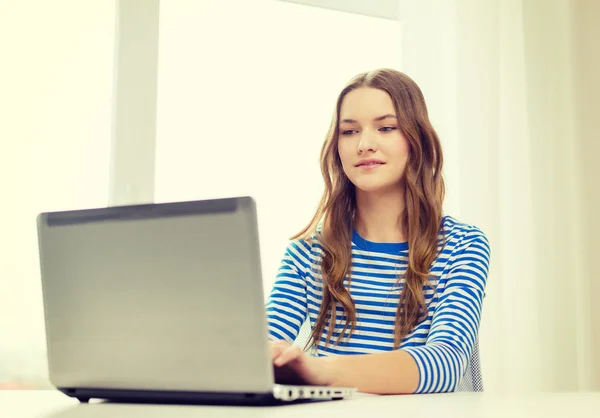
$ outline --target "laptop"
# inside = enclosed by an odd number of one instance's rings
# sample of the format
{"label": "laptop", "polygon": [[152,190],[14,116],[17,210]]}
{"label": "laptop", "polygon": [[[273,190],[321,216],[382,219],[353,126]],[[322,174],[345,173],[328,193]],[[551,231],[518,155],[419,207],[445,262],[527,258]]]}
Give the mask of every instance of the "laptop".
{"label": "laptop", "polygon": [[348,398],[356,392],[354,388],[326,387],[281,384],[277,381],[269,350],[255,201],[249,196],[198,201],[137,205],[70,211],[41,213],[37,219],[49,374],[50,382],[60,391],[85,403],[92,398],[119,401],[267,404],[302,400],[325,400]]}

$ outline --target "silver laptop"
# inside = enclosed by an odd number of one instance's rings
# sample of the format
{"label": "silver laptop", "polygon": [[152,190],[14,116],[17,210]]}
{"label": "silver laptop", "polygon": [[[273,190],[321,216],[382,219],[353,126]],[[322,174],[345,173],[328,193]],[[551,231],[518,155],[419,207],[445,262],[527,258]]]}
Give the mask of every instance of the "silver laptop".
{"label": "silver laptop", "polygon": [[175,402],[262,403],[308,399],[337,399],[351,396],[355,389],[278,384],[269,352],[255,203],[250,196],[200,201],[126,206],[62,212],[43,213],[38,216],[39,245],[50,382],[58,389],[84,403],[93,398],[127,401]]}

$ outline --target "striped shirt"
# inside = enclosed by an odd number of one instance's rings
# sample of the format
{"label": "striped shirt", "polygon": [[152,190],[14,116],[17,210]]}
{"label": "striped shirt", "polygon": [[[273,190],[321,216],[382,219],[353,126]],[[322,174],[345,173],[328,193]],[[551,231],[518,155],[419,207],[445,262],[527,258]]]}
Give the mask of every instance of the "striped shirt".
{"label": "striped shirt", "polygon": [[[490,250],[488,240],[482,231],[473,226],[464,224],[446,215],[439,236],[438,255],[431,267],[433,289],[427,286],[424,291],[428,312],[427,318],[413,329],[402,341],[399,349],[407,351],[414,359],[419,369],[420,377],[417,393],[450,392],[455,390],[465,372],[478,332],[489,266]],[[368,354],[393,350],[395,318],[400,292],[404,283],[403,276],[408,264],[408,243],[378,243],[366,240],[353,231],[352,238],[352,260],[350,293],[355,303],[357,324],[353,335],[340,341],[339,345],[325,344],[327,332],[326,328],[317,347],[313,348],[313,355],[322,356],[344,354]],[[266,305],[270,339],[294,341],[303,323],[308,319],[312,328],[315,324],[322,300],[323,289],[320,265],[323,250],[315,236],[310,240],[293,240],[288,245]],[[333,334],[335,340],[342,330],[344,317],[339,309]],[[344,283],[348,289],[348,276]]]}

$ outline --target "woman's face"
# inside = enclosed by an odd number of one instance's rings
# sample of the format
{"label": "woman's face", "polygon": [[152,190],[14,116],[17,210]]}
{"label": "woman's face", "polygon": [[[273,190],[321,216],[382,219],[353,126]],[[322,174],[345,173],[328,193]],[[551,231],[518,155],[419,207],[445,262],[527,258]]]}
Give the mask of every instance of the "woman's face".
{"label": "woman's face", "polygon": [[341,105],[339,123],[338,152],[345,173],[351,182],[359,189],[366,192],[384,191],[398,186],[402,182],[409,151],[408,142],[400,131],[395,109],[391,98],[387,92],[379,89],[365,87],[356,89],[346,94]]}

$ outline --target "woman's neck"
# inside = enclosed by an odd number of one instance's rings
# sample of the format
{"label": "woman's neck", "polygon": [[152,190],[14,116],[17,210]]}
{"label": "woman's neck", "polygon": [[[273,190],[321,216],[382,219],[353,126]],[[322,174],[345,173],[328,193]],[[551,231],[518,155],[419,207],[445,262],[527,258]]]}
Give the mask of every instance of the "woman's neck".
{"label": "woman's neck", "polygon": [[400,190],[384,193],[372,193],[356,190],[356,209],[355,228],[358,234],[364,239],[375,242],[404,242],[408,240],[407,234],[402,225],[402,214],[405,207],[405,203],[403,194]]}

